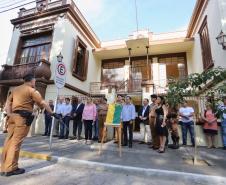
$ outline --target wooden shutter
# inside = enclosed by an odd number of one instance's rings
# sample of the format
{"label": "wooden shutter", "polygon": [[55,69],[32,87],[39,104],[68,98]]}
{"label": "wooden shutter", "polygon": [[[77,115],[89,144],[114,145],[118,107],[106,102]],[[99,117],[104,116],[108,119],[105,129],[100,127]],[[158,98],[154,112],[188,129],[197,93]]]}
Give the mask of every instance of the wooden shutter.
{"label": "wooden shutter", "polygon": [[204,20],[200,28],[199,32],[201,45],[202,51],[203,66],[204,70],[206,70],[214,66],[214,65],[211,52],[211,48],[210,44],[208,28],[207,21],[207,15],[204,19]]}
{"label": "wooden shutter", "polygon": [[85,81],[87,78],[88,67],[89,55],[89,50],[86,50],[85,58],[84,62],[83,75],[83,80]]}

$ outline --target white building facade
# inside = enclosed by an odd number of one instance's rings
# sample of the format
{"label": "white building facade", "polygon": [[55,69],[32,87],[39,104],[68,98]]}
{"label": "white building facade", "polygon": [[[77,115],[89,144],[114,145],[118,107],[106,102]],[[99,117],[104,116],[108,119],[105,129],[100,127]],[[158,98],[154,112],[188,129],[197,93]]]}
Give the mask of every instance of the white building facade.
{"label": "white building facade", "polygon": [[[77,7],[72,0],[59,0],[50,2],[45,0],[36,0],[36,7],[27,10],[23,8],[19,10],[19,16],[11,21],[14,27],[6,64],[0,74],[0,103],[2,107],[6,100],[9,90],[13,87],[23,83],[22,78],[24,74],[32,72],[36,75],[37,81],[37,88],[41,93],[43,97],[47,100],[56,98],[56,88],[53,81],[54,77],[55,65],[57,61],[57,55],[61,53],[67,69],[66,84],[64,88],[60,91],[60,95],[69,96],[104,96],[114,88],[118,93],[123,95],[128,94],[132,96],[134,102],[137,106],[141,105],[142,98],[149,97],[152,93],[163,94],[167,91],[167,84],[170,79],[179,79],[196,72],[199,73],[211,68],[219,66],[226,67],[226,51],[218,43],[216,38],[222,30],[226,34],[226,0],[198,0],[194,9],[189,26],[187,31],[183,31],[157,34],[144,30],[133,33],[126,39],[105,42],[101,42],[87,22]],[[205,145],[203,138],[200,145]],[[201,128],[198,131],[202,138]]]}

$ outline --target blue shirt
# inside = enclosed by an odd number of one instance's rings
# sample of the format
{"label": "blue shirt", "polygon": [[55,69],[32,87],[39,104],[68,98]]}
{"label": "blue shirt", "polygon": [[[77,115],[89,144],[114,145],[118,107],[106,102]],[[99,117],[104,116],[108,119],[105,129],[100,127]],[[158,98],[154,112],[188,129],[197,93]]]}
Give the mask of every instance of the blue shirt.
{"label": "blue shirt", "polygon": [[121,118],[123,122],[134,120],[135,120],[136,113],[135,112],[135,106],[132,104],[124,104],[122,110],[121,114]]}

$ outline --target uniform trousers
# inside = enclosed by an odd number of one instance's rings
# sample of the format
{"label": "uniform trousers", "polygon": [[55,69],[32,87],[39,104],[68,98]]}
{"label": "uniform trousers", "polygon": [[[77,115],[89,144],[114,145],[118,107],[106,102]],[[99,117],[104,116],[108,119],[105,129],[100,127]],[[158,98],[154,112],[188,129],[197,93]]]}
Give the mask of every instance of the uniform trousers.
{"label": "uniform trousers", "polygon": [[18,168],[18,164],[19,156],[21,145],[24,139],[27,135],[29,131],[30,127],[25,124],[25,119],[21,117],[21,116],[17,114],[13,114],[13,115],[9,117],[8,124],[8,134],[6,139],[5,140],[2,154],[1,163],[1,171],[4,172],[10,172],[15,170]]}

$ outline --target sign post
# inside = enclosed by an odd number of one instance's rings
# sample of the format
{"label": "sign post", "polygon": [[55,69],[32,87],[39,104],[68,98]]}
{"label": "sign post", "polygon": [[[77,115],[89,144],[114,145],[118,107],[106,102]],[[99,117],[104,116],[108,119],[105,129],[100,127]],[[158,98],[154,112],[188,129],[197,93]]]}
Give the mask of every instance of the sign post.
{"label": "sign post", "polygon": [[[63,57],[61,53],[57,56],[57,61],[55,69],[55,75],[54,79],[55,85],[57,89],[57,94],[56,99],[54,105],[54,112],[56,112],[57,101],[58,99],[59,94],[59,90],[65,86],[66,78],[66,67],[62,60],[63,60]],[[49,147],[51,151],[52,149],[52,139],[53,131],[55,120],[54,116],[52,120],[51,131],[49,141]]]}

